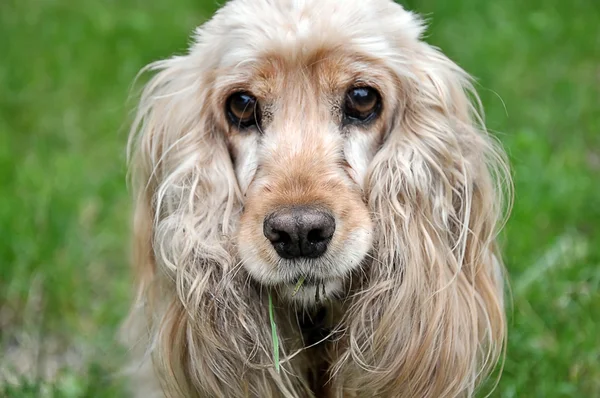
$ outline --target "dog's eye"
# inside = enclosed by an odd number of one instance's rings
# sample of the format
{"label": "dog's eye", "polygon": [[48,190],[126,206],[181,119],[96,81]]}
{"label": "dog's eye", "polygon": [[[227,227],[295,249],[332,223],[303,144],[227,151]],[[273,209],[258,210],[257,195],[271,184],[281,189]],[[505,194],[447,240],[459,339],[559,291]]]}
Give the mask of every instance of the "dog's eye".
{"label": "dog's eye", "polygon": [[354,87],[347,92],[345,97],[344,112],[346,117],[351,121],[355,121],[366,122],[372,120],[377,114],[380,108],[380,95],[373,87]]}
{"label": "dog's eye", "polygon": [[247,92],[238,92],[231,95],[226,102],[226,109],[229,120],[235,126],[239,128],[247,128],[259,123],[259,108],[257,98]]}

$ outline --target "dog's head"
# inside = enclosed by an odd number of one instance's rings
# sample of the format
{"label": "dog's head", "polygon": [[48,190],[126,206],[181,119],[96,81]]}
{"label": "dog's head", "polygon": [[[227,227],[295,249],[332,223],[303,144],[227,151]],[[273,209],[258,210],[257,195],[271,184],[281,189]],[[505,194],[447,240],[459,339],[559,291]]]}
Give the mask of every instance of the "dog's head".
{"label": "dog's head", "polygon": [[[442,391],[471,391],[479,376],[476,364],[492,365],[503,340],[504,321],[499,273],[501,269],[494,243],[502,211],[501,190],[506,169],[502,153],[488,136],[467,93],[472,90],[468,75],[441,53],[421,40],[423,25],[419,18],[389,0],[311,0],[301,1],[237,0],[227,3],[212,20],[197,30],[190,53],[150,65],[150,69],[159,71],[144,91],[131,142],[133,174],[138,191],[136,229],[142,289],[159,275],[169,275],[185,314],[196,322],[219,322],[214,317],[228,318],[228,328],[239,321],[237,335],[268,346],[258,331],[266,313],[249,301],[254,293],[244,274],[288,297],[311,303],[320,287],[331,297],[349,292],[351,278],[358,279],[343,326],[349,343],[334,367],[342,383],[371,386],[373,391],[403,391],[410,396],[435,396]],[[387,371],[363,378],[365,365]],[[297,281],[304,281],[299,293],[294,292]],[[218,314],[209,306],[221,306]],[[419,365],[408,363],[419,357]]]}

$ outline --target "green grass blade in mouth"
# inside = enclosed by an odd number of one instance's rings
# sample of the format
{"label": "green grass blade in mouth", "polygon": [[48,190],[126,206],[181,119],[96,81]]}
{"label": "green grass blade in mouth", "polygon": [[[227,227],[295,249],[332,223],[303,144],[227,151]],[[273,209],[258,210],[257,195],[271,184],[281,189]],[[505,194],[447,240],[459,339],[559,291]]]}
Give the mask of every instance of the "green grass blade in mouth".
{"label": "green grass blade in mouth", "polygon": [[292,296],[294,296],[296,295],[303,284],[306,278],[305,276],[301,276],[298,281],[296,285],[295,286],[294,290],[292,294]]}
{"label": "green grass blade in mouth", "polygon": [[279,343],[276,324],[274,318],[274,310],[271,293],[269,293],[268,296],[269,311],[269,315],[271,327],[273,346],[273,355],[276,372],[280,373],[279,350]]}

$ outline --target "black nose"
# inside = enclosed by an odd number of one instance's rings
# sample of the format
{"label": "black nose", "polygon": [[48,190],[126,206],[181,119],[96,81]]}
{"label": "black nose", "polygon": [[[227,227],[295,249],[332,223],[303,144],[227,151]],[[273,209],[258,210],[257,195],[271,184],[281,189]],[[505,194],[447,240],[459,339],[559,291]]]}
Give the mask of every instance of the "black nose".
{"label": "black nose", "polygon": [[315,258],[325,254],[327,246],[335,231],[335,220],[330,213],[313,207],[305,206],[298,206],[279,210],[267,216],[264,221],[263,230],[264,234],[281,257],[288,259],[303,257]]}

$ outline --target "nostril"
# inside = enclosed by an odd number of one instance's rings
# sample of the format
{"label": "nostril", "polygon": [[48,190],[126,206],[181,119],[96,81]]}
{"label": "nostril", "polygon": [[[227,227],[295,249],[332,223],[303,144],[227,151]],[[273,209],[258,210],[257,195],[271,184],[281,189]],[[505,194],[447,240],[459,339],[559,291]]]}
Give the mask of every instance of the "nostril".
{"label": "nostril", "polygon": [[282,258],[291,259],[301,256],[300,239],[298,232],[298,227],[292,213],[285,211],[281,211],[272,214],[265,218],[263,226],[263,232],[265,236],[270,242],[275,250]]}
{"label": "nostril", "polygon": [[317,229],[313,229],[308,232],[307,236],[307,240],[312,243],[317,243],[325,241],[330,239],[331,235],[329,234],[325,234],[325,233],[324,229],[319,228]]}
{"label": "nostril", "polygon": [[269,240],[274,244],[278,243],[287,244],[291,242],[291,236],[287,232],[279,230],[272,230],[272,234]]}

